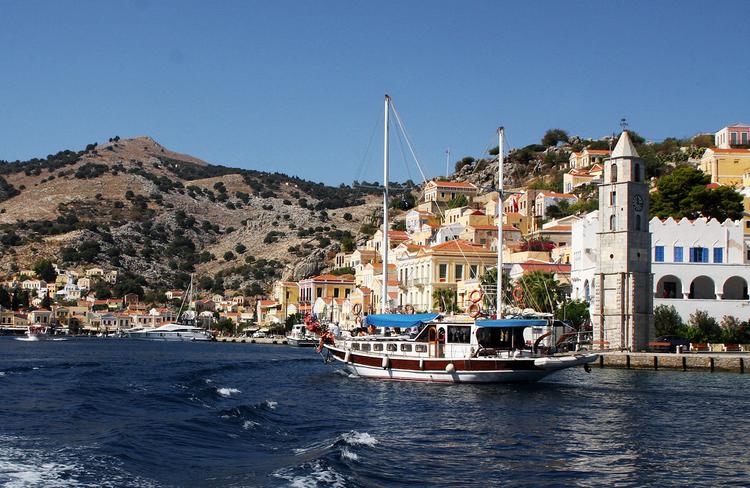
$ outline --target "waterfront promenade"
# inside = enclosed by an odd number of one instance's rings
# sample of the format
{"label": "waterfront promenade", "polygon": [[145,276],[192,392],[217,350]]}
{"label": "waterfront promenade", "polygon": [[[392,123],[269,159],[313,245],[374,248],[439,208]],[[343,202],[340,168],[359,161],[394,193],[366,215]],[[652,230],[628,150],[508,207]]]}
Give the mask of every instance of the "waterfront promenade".
{"label": "waterfront promenade", "polygon": [[596,364],[601,368],[638,369],[690,371],[725,372],[743,373],[747,372],[750,354],[746,352],[694,352],[678,354],[674,353],[640,352],[607,352],[601,354]]}

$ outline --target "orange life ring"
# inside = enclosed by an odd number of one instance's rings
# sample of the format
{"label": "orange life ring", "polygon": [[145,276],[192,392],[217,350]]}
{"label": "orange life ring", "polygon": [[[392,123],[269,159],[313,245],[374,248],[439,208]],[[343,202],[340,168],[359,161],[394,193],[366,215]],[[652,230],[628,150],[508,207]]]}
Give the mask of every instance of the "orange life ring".
{"label": "orange life ring", "polygon": [[469,298],[472,303],[476,303],[480,302],[483,296],[483,292],[479,289],[475,289],[470,293]]}
{"label": "orange life ring", "polygon": [[353,313],[356,315],[360,315],[362,309],[362,305],[360,303],[356,303],[353,308]]}
{"label": "orange life ring", "polygon": [[523,290],[519,287],[515,287],[513,291],[513,297],[515,301],[520,303],[523,300],[524,294]]}
{"label": "orange life ring", "polygon": [[405,313],[408,314],[414,314],[415,312],[414,306],[410,304],[408,304],[404,306]]}
{"label": "orange life ring", "polygon": [[472,318],[476,318],[480,315],[481,311],[480,305],[477,303],[473,303],[469,306],[468,311],[469,313]]}

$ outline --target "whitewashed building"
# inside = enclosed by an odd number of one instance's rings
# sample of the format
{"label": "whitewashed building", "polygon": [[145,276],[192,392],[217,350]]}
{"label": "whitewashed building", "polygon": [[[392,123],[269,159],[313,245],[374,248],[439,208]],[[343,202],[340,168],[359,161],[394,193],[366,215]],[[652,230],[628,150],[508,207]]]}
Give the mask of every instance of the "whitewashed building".
{"label": "whitewashed building", "polygon": [[[750,264],[741,221],[730,221],[720,222],[714,219],[681,220],[652,218],[649,223],[652,239],[651,257],[654,288],[654,306],[673,304],[684,320],[697,310],[703,310],[718,319],[725,315],[733,315],[745,320],[750,316],[750,301],[748,295],[748,283],[750,279]],[[573,225],[571,271],[572,299],[590,300],[594,296],[596,264],[599,253],[597,234],[599,226],[598,212],[592,212]]]}

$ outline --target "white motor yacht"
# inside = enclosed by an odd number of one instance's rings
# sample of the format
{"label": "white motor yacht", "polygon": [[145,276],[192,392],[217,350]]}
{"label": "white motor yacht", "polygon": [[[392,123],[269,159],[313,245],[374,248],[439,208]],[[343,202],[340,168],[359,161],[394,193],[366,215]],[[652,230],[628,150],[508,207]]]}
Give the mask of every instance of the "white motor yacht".
{"label": "white motor yacht", "polygon": [[209,341],[214,340],[213,335],[208,331],[200,327],[190,325],[175,323],[170,323],[154,328],[138,328],[125,331],[126,336],[130,338],[139,339],[165,341]]}

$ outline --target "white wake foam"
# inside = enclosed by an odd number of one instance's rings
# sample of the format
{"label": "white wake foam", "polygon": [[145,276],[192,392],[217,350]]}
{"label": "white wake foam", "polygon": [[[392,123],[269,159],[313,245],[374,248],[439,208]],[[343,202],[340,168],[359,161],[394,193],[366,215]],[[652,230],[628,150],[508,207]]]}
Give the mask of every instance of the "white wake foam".
{"label": "white wake foam", "polygon": [[217,388],[216,390],[218,394],[222,396],[227,398],[232,396],[233,395],[242,392],[238,389],[234,388]]}
{"label": "white wake foam", "polygon": [[319,486],[330,486],[336,488],[344,488],[346,485],[346,478],[332,468],[323,466],[319,461],[312,463],[305,463],[297,469],[310,470],[309,473],[302,475],[295,475],[291,473],[289,468],[274,473],[274,476],[285,480],[289,482],[289,486],[296,488],[315,488]]}
{"label": "white wake foam", "polygon": [[378,444],[378,440],[370,434],[366,432],[361,433],[356,431],[352,431],[341,436],[343,441],[350,445],[358,445],[373,446]]}

